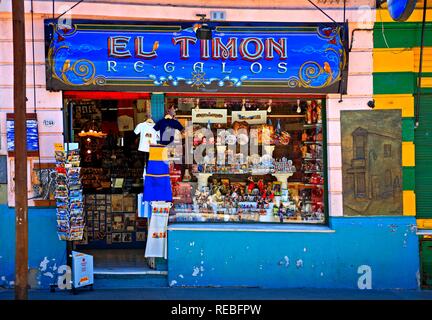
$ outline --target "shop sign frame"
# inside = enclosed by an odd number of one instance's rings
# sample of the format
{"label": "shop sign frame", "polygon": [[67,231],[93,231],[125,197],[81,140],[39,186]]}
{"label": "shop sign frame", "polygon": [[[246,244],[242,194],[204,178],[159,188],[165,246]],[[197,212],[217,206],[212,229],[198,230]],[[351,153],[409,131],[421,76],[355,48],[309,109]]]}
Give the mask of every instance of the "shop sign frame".
{"label": "shop sign frame", "polygon": [[53,91],[68,90],[118,91],[185,92],[226,93],[230,92],[279,93],[307,93],[311,94],[346,93],[348,68],[348,23],[276,23],[210,22],[209,26],[213,29],[213,40],[197,40],[193,28],[194,22],[108,21],[72,20],[70,28],[57,25],[55,20],[45,19],[46,71],[47,89]]}

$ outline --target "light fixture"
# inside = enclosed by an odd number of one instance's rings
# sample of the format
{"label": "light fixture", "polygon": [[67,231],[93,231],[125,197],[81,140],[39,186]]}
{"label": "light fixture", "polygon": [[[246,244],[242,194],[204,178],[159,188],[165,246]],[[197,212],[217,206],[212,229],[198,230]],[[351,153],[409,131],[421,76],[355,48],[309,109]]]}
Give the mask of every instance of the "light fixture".
{"label": "light fixture", "polygon": [[242,112],[246,111],[246,106],[245,108],[246,100],[247,99],[243,99],[242,102],[242,110],[240,111],[244,111]]}
{"label": "light fixture", "polygon": [[95,126],[95,121],[93,120],[90,125],[90,126],[86,128],[86,130],[83,129],[78,135],[81,137],[91,137],[102,138],[106,136],[107,136],[107,134],[102,132],[103,131],[98,131],[98,129],[96,125]]}
{"label": "light fixture", "polygon": [[210,20],[205,18],[207,14],[196,14],[196,16],[200,17],[200,19],[199,23],[198,23],[193,26],[193,30],[195,31],[197,39],[204,40],[211,40],[212,38],[212,31],[211,29],[206,22]]}
{"label": "light fixture", "polygon": [[298,98],[297,103],[297,108],[296,112],[299,113],[301,113],[300,101]]}

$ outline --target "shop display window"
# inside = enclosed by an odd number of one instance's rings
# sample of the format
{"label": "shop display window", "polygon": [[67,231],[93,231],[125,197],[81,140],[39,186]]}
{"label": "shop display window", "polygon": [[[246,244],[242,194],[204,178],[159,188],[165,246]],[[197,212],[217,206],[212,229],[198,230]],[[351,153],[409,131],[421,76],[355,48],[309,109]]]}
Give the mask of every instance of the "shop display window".
{"label": "shop display window", "polygon": [[[178,161],[171,163],[172,186],[174,199],[169,222],[243,222],[274,223],[326,223],[325,194],[325,150],[324,133],[325,117],[324,100],[317,98],[305,99],[246,97],[174,97],[166,97],[166,109],[175,110],[175,116],[186,129],[183,138],[170,146]],[[177,148],[180,143],[184,148]]]}

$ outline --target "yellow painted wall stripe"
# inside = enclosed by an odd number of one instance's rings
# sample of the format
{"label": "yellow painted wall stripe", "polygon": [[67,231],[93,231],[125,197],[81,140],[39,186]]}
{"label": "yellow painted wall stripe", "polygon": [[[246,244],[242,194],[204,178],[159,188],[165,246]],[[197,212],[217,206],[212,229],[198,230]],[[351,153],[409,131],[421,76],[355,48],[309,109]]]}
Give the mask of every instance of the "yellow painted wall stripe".
{"label": "yellow painted wall stripe", "polygon": [[422,77],[421,86],[423,88],[432,88],[432,77]]}
{"label": "yellow painted wall stripe", "polygon": [[373,49],[373,72],[414,72],[414,51],[410,49]]}
{"label": "yellow painted wall stripe", "polygon": [[417,219],[417,227],[421,229],[432,229],[432,219]]}
{"label": "yellow painted wall stripe", "polygon": [[413,142],[402,142],[402,166],[415,166],[415,146]]}
{"label": "yellow painted wall stripe", "polygon": [[375,105],[375,109],[402,109],[402,117],[414,117],[414,96],[411,94],[382,94],[380,95],[374,95]]}
{"label": "yellow painted wall stripe", "polygon": [[416,200],[414,191],[410,190],[404,190],[403,193],[403,215],[406,216],[415,216],[416,214]]}
{"label": "yellow painted wall stripe", "polygon": [[[391,17],[387,9],[383,7],[383,8],[379,10],[376,10],[376,21],[379,22],[395,22]],[[422,22],[423,14],[423,9],[419,8],[416,8],[410,17],[407,21],[408,22]],[[432,9],[428,9],[426,13],[426,21],[432,21]]]}
{"label": "yellow painted wall stripe", "polygon": [[[420,51],[420,47],[408,48],[375,48],[373,51],[373,72],[419,72]],[[423,54],[423,72],[432,72],[432,47],[425,47]]]}
{"label": "yellow painted wall stripe", "polygon": [[[432,72],[432,47],[424,47],[423,56],[423,64],[422,69],[423,67],[423,72]],[[412,48],[414,55],[414,72],[419,72],[420,52],[420,47],[415,47],[413,48]]]}

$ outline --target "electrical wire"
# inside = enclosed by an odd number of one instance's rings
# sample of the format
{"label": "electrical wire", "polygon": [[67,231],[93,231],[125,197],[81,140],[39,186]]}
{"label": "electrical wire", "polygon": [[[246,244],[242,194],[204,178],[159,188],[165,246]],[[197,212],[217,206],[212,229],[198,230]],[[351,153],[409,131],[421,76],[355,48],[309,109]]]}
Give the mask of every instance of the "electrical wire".
{"label": "electrical wire", "polygon": [[[377,11],[378,9],[381,25],[381,31],[384,42],[388,50],[389,49],[393,49],[389,46],[385,33],[384,23],[381,12],[381,8],[377,8]],[[409,48],[404,48],[397,51],[393,50],[389,51],[394,54],[398,54],[412,49]]]}
{"label": "electrical wire", "polygon": [[332,22],[337,23],[334,19],[325,12],[318,6],[310,0],[306,0],[310,3],[317,9],[331,20]]}
{"label": "electrical wire", "polygon": [[[32,60],[33,82],[33,108],[36,119],[36,122],[38,129],[37,147],[38,159],[39,171],[38,169],[39,175],[39,188],[42,189],[42,173],[41,162],[40,147],[39,126],[39,122],[37,112],[37,102],[36,83],[35,50],[34,24],[34,11],[33,0],[31,0],[31,9],[30,7],[31,15],[31,26],[32,48]],[[34,195],[36,196],[31,198],[27,200],[30,200],[34,198],[36,198],[40,195]]]}

